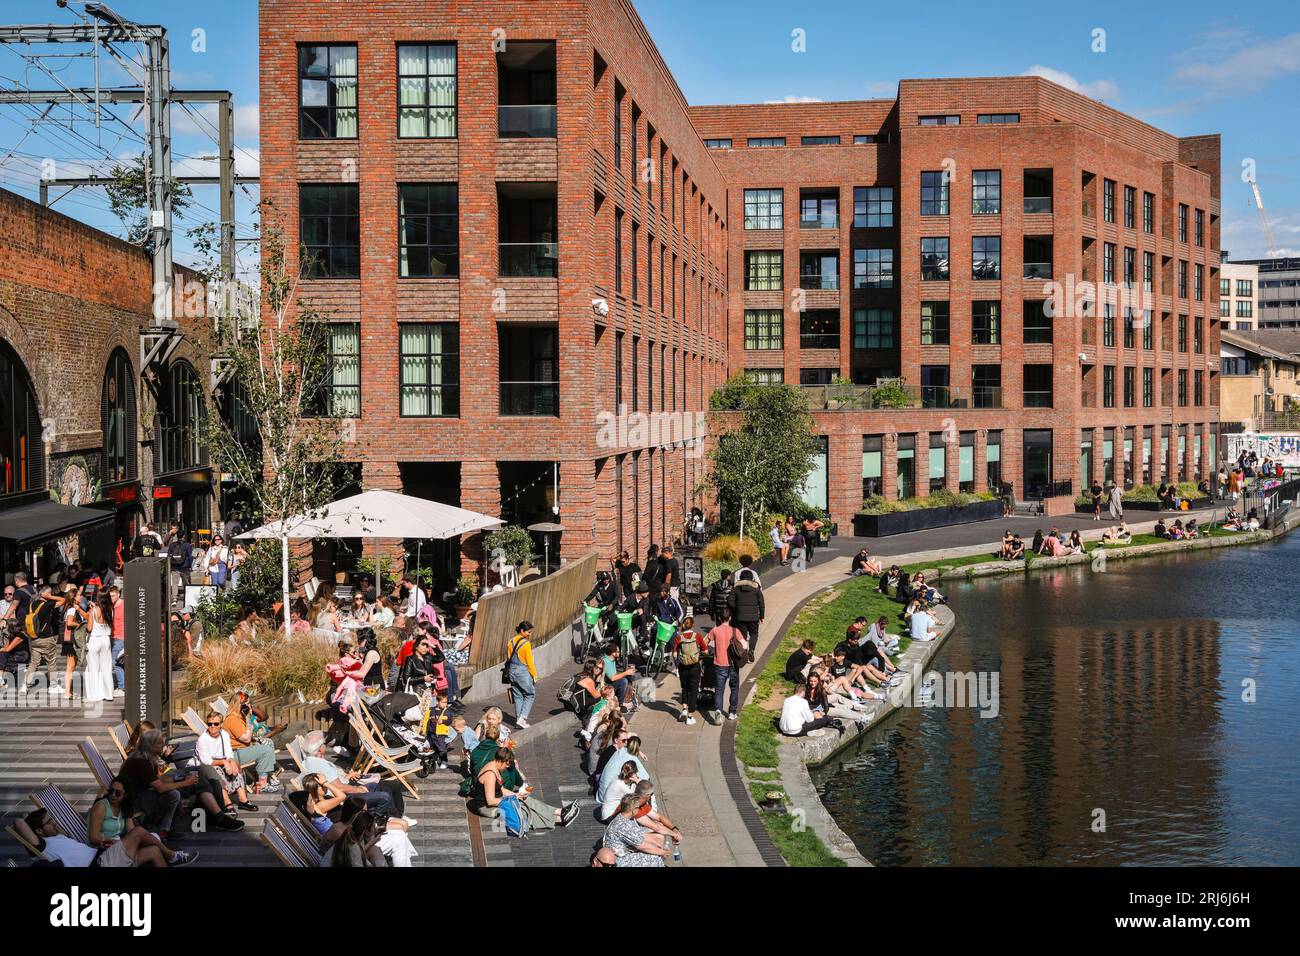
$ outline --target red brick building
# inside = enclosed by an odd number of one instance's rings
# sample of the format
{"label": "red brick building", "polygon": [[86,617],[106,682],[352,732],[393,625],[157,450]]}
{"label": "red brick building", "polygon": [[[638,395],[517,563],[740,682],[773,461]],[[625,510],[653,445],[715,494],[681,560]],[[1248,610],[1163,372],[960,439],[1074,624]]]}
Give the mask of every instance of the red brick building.
{"label": "red brick building", "polygon": [[[112,560],[119,544],[129,544],[142,519],[181,520],[187,532],[209,529],[215,515],[213,474],[192,429],[207,398],[209,378],[206,291],[191,271],[177,266],[175,312],[181,335],[162,361],[141,372],[141,331],[152,322],[153,302],[151,260],[144,250],[19,196],[0,190],[0,453],[0,570],[6,579],[36,551],[44,555],[43,573],[59,560]],[[16,542],[8,532],[13,518],[26,530],[33,522],[22,517],[23,510],[51,499],[66,505],[100,507],[115,518],[84,533]]]}
{"label": "red brick building", "polygon": [[[902,82],[894,101],[689,108],[628,0],[454,4],[266,0],[261,5],[262,187],[306,264],[299,293],[336,323],[330,401],[349,418],[361,485],[399,489],[519,521],[559,520],[564,554],[636,548],[674,536],[704,470],[692,427],[714,386],[741,369],[808,386],[827,451],[807,490],[845,525],[868,490],[890,495],[1009,482],[1019,497],[1079,490],[1081,472],[1135,482],[1206,473],[1216,451],[1218,322],[1205,293],[1218,283],[1218,137],[1179,139],[1037,77]],[[617,410],[659,416],[654,428],[609,429],[606,417]],[[1131,320],[1109,293],[1127,286],[1144,296]],[[1060,284],[1060,308],[1044,315],[1049,281]],[[447,572],[458,563],[454,550],[437,558]]]}

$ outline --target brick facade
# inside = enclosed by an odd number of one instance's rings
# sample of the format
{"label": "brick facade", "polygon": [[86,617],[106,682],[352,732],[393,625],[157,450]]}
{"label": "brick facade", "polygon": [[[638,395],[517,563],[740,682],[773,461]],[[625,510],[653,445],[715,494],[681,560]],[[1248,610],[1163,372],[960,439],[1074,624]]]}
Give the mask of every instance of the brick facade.
{"label": "brick facade", "polygon": [[[1219,137],[1177,138],[1037,77],[902,81],[894,100],[689,108],[628,0],[431,4],[405,0],[303,3],[269,0],[260,4],[262,193],[280,211],[292,254],[296,248],[301,184],[357,183],[361,264],[357,278],[304,279],[298,293],[335,321],[356,322],[361,334],[361,407],[353,444],[365,485],[407,489],[412,473],[438,476],[421,493],[525,523],[549,518],[554,495],[516,497],[512,490],[557,466],[563,556],[644,546],[674,535],[704,472],[696,447],[650,435],[612,444],[600,437],[600,412],[690,413],[707,409],[708,390],[741,368],[775,369],[796,384],[805,368],[866,384],[892,373],[915,389],[925,369],[947,368],[944,408],[815,411],[816,426],[827,441],[827,504],[844,528],[863,497],[863,438],[880,438],[882,493],[899,493],[898,443],[914,438],[916,488],[929,489],[932,433],[946,488],[956,489],[973,454],[970,487],[985,489],[990,435],[1000,437],[1001,478],[1024,496],[1024,432],[1051,432],[1047,478],[1079,485],[1102,475],[1105,429],[1113,429],[1114,471],[1122,479],[1125,438],[1140,482],[1143,427],[1153,428],[1153,457],[1168,426],[1167,475],[1208,473],[1218,418]],[[1103,332],[1102,309],[1055,316],[1049,341],[1025,342],[1023,305],[1044,298],[1044,279],[1022,277],[1026,236],[1051,241],[1050,279],[1069,289],[1101,279],[1104,247],[1133,248],[1140,288],[1143,251],[1154,255],[1152,348],[1126,347],[1119,311],[1112,336]],[[454,278],[398,278],[397,185],[445,182],[458,183],[459,274]],[[356,45],[359,97],[356,139],[302,139],[298,128],[298,47],[326,43]],[[460,335],[458,417],[417,418],[401,416],[399,324],[434,321],[457,323]],[[442,140],[399,137],[397,46],[416,42],[456,44],[457,135]],[[493,41],[554,43],[555,138],[510,139],[498,133],[498,51]],[[502,277],[497,223],[503,184],[542,184],[555,195],[558,278]],[[527,324],[557,330],[558,415],[501,415],[499,331]],[[862,247],[893,250],[892,287],[853,289],[853,251]],[[853,225],[854,188],[892,186],[893,223],[872,229]],[[745,189],[783,189],[782,229],[745,229]],[[782,250],[784,260],[779,290],[745,291],[745,251]],[[835,228],[799,229],[800,190],[829,190],[839,201]],[[854,347],[854,309],[890,310],[894,316],[888,345]],[[745,349],[745,311],[780,310],[781,348]],[[800,290],[800,254],[814,251],[838,257],[839,287]],[[1000,171],[1000,209],[990,216],[973,214],[971,171]],[[947,215],[919,215],[922,173],[949,172]],[[921,280],[920,248],[922,238],[948,238],[949,279]],[[921,302],[949,303],[948,344],[921,344]],[[973,239],[1000,238],[1000,276],[972,278]],[[1044,407],[1025,407],[1025,365],[1051,367],[1051,393]],[[998,341],[972,343],[972,302],[998,304]],[[1051,171],[1050,210],[1023,206],[1026,169]],[[992,407],[975,407],[973,365],[1000,370],[1000,391]],[[801,310],[823,310],[837,318],[800,347]],[[1105,180],[1116,182],[1116,222],[1099,215]],[[1090,475],[1079,474],[1083,430],[1096,430]],[[1138,197],[1134,229],[1121,218],[1126,185]],[[1153,233],[1142,230],[1142,193],[1155,197]],[[1114,367],[1115,407],[1102,400],[1105,367]],[[615,280],[615,221],[621,221],[621,292]],[[920,116],[958,116],[960,125],[921,126]],[[1152,369],[1152,405],[1142,405],[1142,368]],[[1124,407],[1125,367],[1134,368],[1134,404]],[[980,124],[982,114],[1017,114],[1016,124]],[[1188,206],[1188,240],[1178,241],[1178,205]],[[785,146],[748,147],[750,137],[785,137]],[[805,136],[839,136],[838,145],[801,145]],[[1178,262],[1188,262],[1188,293],[1177,291]],[[1187,351],[1174,342],[1181,315],[1186,315]],[[1178,370],[1186,372],[1187,405],[1177,401]],[[1204,220],[1199,245],[1190,234],[1198,209]],[[1190,288],[1197,265],[1203,269],[1199,301]],[[461,558],[468,567],[480,553],[470,540]],[[731,139],[732,149],[707,149],[704,140]],[[1194,373],[1201,372],[1201,404],[1193,402]],[[613,144],[617,100],[623,142]]]}

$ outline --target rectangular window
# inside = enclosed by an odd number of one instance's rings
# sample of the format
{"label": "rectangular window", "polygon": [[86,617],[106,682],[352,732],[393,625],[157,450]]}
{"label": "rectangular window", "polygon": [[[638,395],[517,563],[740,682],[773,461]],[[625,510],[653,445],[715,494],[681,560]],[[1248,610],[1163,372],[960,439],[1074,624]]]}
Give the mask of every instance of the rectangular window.
{"label": "rectangular window", "polygon": [[1204,267],[1199,264],[1195,266],[1193,274],[1193,298],[1197,301],[1203,301],[1204,295]]}
{"label": "rectangular window", "polygon": [[1127,349],[1131,349],[1135,347],[1135,323],[1132,309],[1125,307],[1123,314],[1123,347]]}
{"label": "rectangular window", "polygon": [[623,264],[622,243],[623,221],[624,215],[622,211],[616,209],[614,219],[614,283],[616,293],[621,293],[623,289]]}
{"label": "rectangular window", "polygon": [[631,226],[631,297],[635,302],[639,297],[639,226],[634,220]]}
{"label": "rectangular window", "polygon": [[[1253,294],[1253,280],[1247,279],[1238,279],[1236,282],[1236,295],[1239,297],[1251,297]],[[1226,288],[1223,294],[1227,294]],[[1222,280],[1226,282],[1230,280]]]}
{"label": "rectangular window", "polygon": [[1178,274],[1177,279],[1178,297],[1186,299],[1188,296],[1188,262],[1181,260],[1178,263]]}
{"label": "rectangular window", "polygon": [[1127,365],[1123,370],[1123,403],[1124,407],[1133,407],[1135,403],[1136,375],[1136,368]]}
{"label": "rectangular window", "polygon": [[862,492],[864,498],[881,495],[883,490],[883,437],[879,435],[864,435],[862,449]]}
{"label": "rectangular window", "polygon": [[1001,366],[997,364],[977,364],[972,366],[972,405],[976,408],[1000,408],[1002,404],[1001,397]]}
{"label": "rectangular window", "polygon": [[1125,185],[1124,190],[1123,223],[1125,227],[1131,229],[1135,228],[1135,217],[1136,191],[1135,187]]}
{"label": "rectangular window", "polygon": [[1187,353],[1187,315],[1179,315],[1177,322],[1177,340],[1178,352]]}
{"label": "rectangular window", "polygon": [[1115,284],[1116,258],[1116,246],[1112,243],[1104,243],[1103,248],[1103,282],[1106,284]]}
{"label": "rectangular window", "polygon": [[728,138],[706,138],[704,141],[706,148],[715,149],[728,148],[732,148],[732,139]]}
{"label": "rectangular window", "polygon": [[745,254],[745,291],[767,291],[783,289],[783,252],[774,250],[746,250]]}
{"label": "rectangular window", "polygon": [[838,275],[838,255],[834,252],[802,252],[800,256],[800,288],[810,290],[834,290],[839,288]]}
{"label": "rectangular window", "polygon": [[995,215],[1000,214],[1001,177],[1000,170],[977,170],[972,172],[972,215]]}
{"label": "rectangular window", "polygon": [[626,91],[621,84],[616,81],[614,87],[613,144],[614,166],[616,170],[622,167],[622,121],[623,103]]}
{"label": "rectangular window", "polygon": [[783,369],[777,368],[759,368],[757,369],[746,369],[745,374],[754,384],[765,385],[771,385],[782,384],[784,381],[784,373]]}
{"label": "rectangular window", "polygon": [[1204,405],[1204,385],[1203,372],[1199,370],[1194,372],[1194,405],[1199,406]]}
{"label": "rectangular window", "polygon": [[[1220,317],[1229,317],[1231,314],[1231,303],[1229,299],[1225,298],[1220,300],[1219,307],[1219,313]],[[1237,303],[1239,310],[1243,303],[1239,302]],[[1247,301],[1246,305],[1250,305]]]}
{"label": "rectangular window", "polygon": [[753,229],[762,229],[779,230],[783,228],[783,189],[745,189],[744,194],[744,228],[748,230]]}
{"label": "rectangular window", "polygon": [[342,322],[325,324],[325,343],[329,349],[316,398],[310,405],[315,414],[349,418],[358,417],[361,413],[360,390],[360,323]]}
{"label": "rectangular window", "polygon": [[977,124],[1018,124],[1020,121],[1020,113],[985,113],[983,114],[977,114]]}
{"label": "rectangular window", "polygon": [[744,320],[745,348],[749,350],[776,350],[783,348],[783,316],[781,310],[744,310]]}
{"label": "rectangular window", "polygon": [[934,215],[945,216],[949,214],[949,192],[948,175],[946,171],[921,172],[921,215]]}
{"label": "rectangular window", "polygon": [[1000,301],[975,301],[972,305],[972,344],[995,345],[1000,345]]}
{"label": "rectangular window", "polygon": [[749,137],[746,145],[750,148],[777,147],[782,147],[786,145],[786,141],[785,137]]}
{"label": "rectangular window", "polygon": [[1000,278],[1000,236],[973,236],[972,241],[972,278],[976,280],[995,280]]}
{"label": "rectangular window", "polygon": [[1186,244],[1188,235],[1188,206],[1185,204],[1179,204],[1177,218],[1178,242]]}
{"label": "rectangular window", "polygon": [[1123,279],[1125,287],[1131,289],[1134,287],[1135,281],[1136,249],[1126,247],[1124,250],[1123,267]]}
{"label": "rectangular window", "polygon": [[400,345],[400,375],[401,417],[457,417],[459,413],[459,328],[457,323],[403,323],[399,325]]}
{"label": "rectangular window", "polygon": [[888,228],[894,226],[893,213],[893,188],[889,186],[882,187],[854,187],[854,226],[858,228]]}
{"label": "rectangular window", "polygon": [[1103,207],[1104,221],[1108,223],[1115,223],[1115,189],[1116,185],[1115,181],[1104,179],[1103,188]]}
{"label": "rectangular window", "polygon": [[1103,407],[1107,408],[1111,408],[1115,407],[1115,366],[1106,364],[1103,368]]}
{"label": "rectangular window", "polygon": [[1154,369],[1145,366],[1142,370],[1142,403],[1143,407],[1152,407],[1154,391],[1153,383],[1154,379]]}
{"label": "rectangular window", "polygon": [[1154,254],[1151,252],[1143,252],[1143,291],[1150,293],[1153,289]]}
{"label": "rectangular window", "polygon": [[399,185],[399,275],[404,278],[458,277],[458,185],[454,183]]}
{"label": "rectangular window", "polygon": [[357,138],[358,133],[357,92],[358,87],[357,46],[341,45],[303,45],[298,47],[299,111],[299,139]]}
{"label": "rectangular window", "polygon": [[448,138],[457,136],[457,48],[455,44],[398,45],[398,102],[399,138]]}
{"label": "rectangular window", "polygon": [[[498,324],[498,351],[499,415],[559,417],[558,330],[556,326]],[[637,373],[640,355],[638,340],[634,338],[632,356],[634,412],[636,408]]]}
{"label": "rectangular window", "polygon": [[838,190],[802,190],[800,196],[800,229],[838,229]]}
{"label": "rectangular window", "polygon": [[1220,286],[1219,293],[1221,297],[1226,297],[1230,296],[1231,279],[1226,278],[1220,278]]}
{"label": "rectangular window", "polygon": [[900,499],[915,496],[915,454],[916,438],[915,434],[900,435],[897,440],[897,495]]}
{"label": "rectangular window", "polygon": [[921,365],[921,402],[923,408],[947,408],[951,406],[949,385],[950,379],[948,365]]}
{"label": "rectangular window", "polygon": [[1177,369],[1177,402],[1180,407],[1186,407],[1188,403],[1187,386],[1187,369]]}
{"label": "rectangular window", "polygon": [[801,136],[801,145],[806,146],[840,145],[840,138],[838,135],[814,135],[810,136]]}
{"label": "rectangular window", "polygon": [[1199,316],[1194,318],[1193,325],[1193,351],[1197,354],[1202,354],[1204,350],[1204,320]]}
{"label": "rectangular window", "polygon": [[947,281],[949,277],[949,237],[923,237],[921,241],[921,280]]}
{"label": "rectangular window", "polygon": [[867,145],[874,144],[883,140],[874,134],[855,134],[853,137],[853,145]]}
{"label": "rectangular window", "polygon": [[1109,348],[1115,346],[1115,305],[1108,302],[1103,304],[1103,346]]}
{"label": "rectangular window", "polygon": [[853,349],[892,349],[894,345],[894,313],[892,309],[861,308],[853,310]]}
{"label": "rectangular window", "polygon": [[1023,304],[1023,341],[1027,344],[1051,344],[1053,340],[1053,333],[1051,317],[1047,313],[1044,300],[1025,300]]}
{"label": "rectangular window", "polygon": [[837,310],[808,310],[800,313],[800,349],[839,349],[839,314]]}
{"label": "rectangular window", "polygon": [[801,368],[799,385],[804,386],[823,386],[831,384],[838,371],[834,368]]}
{"label": "rectangular window", "polygon": [[1028,364],[1023,367],[1023,407],[1028,408],[1051,408],[1053,403],[1053,367],[1049,364]]}
{"label": "rectangular window", "polygon": [[[1253,316],[1253,304],[1250,299],[1236,301],[1236,317],[1243,318],[1249,318]],[[1226,305],[1226,299],[1224,304]]]}
{"label": "rectangular window", "polygon": [[1151,351],[1154,347],[1154,322],[1153,311],[1148,309],[1143,311],[1142,328],[1142,335],[1143,349]]}
{"label": "rectangular window", "polygon": [[1154,207],[1155,195],[1149,192],[1143,192],[1143,231],[1147,234],[1154,234]]}
{"label": "rectangular window", "polygon": [[960,116],[953,114],[945,114],[943,115],[924,115],[918,116],[918,126],[954,126],[960,124]]}
{"label": "rectangular window", "polygon": [[299,234],[301,275],[305,278],[358,278],[360,259],[360,227],[358,186],[354,184],[301,185],[299,206],[300,226]]}
{"label": "rectangular window", "polygon": [[945,436],[943,432],[931,432],[929,436],[930,451],[929,458],[929,485],[931,493],[944,489],[946,485],[946,447]]}
{"label": "rectangular window", "polygon": [[892,249],[853,249],[853,288],[890,289],[894,284],[894,253]]}
{"label": "rectangular window", "polygon": [[1200,209],[1196,209],[1194,215],[1194,239],[1197,246],[1204,246],[1204,211]]}
{"label": "rectangular window", "polygon": [[949,302],[945,301],[929,301],[921,303],[921,345],[948,345],[950,332]]}
{"label": "rectangular window", "polygon": [[990,490],[1000,491],[1002,483],[1001,456],[1001,447],[1002,431],[991,431],[987,433],[986,444],[986,473],[987,483]]}

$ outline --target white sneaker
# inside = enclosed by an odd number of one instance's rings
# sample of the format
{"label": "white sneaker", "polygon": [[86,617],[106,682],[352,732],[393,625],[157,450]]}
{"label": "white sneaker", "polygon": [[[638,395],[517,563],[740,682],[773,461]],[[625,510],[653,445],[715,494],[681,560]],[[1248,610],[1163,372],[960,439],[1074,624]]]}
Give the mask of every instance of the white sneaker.
{"label": "white sneaker", "polygon": [[124,697],[124,690],[121,688],[116,688],[113,694],[114,698],[120,698]]}
{"label": "white sneaker", "polygon": [[808,732],[805,736],[809,738],[823,737],[826,733],[825,728],[820,728]]}
{"label": "white sneaker", "polygon": [[518,718],[515,721],[516,726],[521,729],[527,729],[531,726],[526,719]]}
{"label": "white sneaker", "polygon": [[693,726],[696,722],[694,718],[690,716],[687,716],[684,721],[685,724],[689,726]]}
{"label": "white sneaker", "polygon": [[727,719],[733,721],[738,719],[738,714],[733,712],[728,712]]}
{"label": "white sneaker", "polygon": [[415,827],[418,823],[418,821],[408,816],[402,816],[401,819],[405,822],[408,827]]}

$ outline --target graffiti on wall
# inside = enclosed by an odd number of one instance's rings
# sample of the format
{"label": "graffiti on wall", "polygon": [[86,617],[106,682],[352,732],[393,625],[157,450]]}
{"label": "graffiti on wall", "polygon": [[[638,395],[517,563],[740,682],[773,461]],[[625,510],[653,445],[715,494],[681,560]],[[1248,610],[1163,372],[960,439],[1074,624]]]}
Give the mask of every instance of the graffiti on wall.
{"label": "graffiti on wall", "polygon": [[[95,465],[82,454],[73,454],[52,459],[51,478],[49,492],[52,499],[64,505],[79,506],[98,500],[100,496],[101,485]],[[59,540],[56,545],[59,560],[67,565],[80,558],[79,536],[73,535]]]}
{"label": "graffiti on wall", "polygon": [[1246,432],[1238,434],[1229,434],[1224,436],[1228,460],[1237,460],[1243,451],[1252,452],[1262,460],[1266,458],[1281,462],[1285,468],[1300,468],[1300,433],[1265,433]]}

